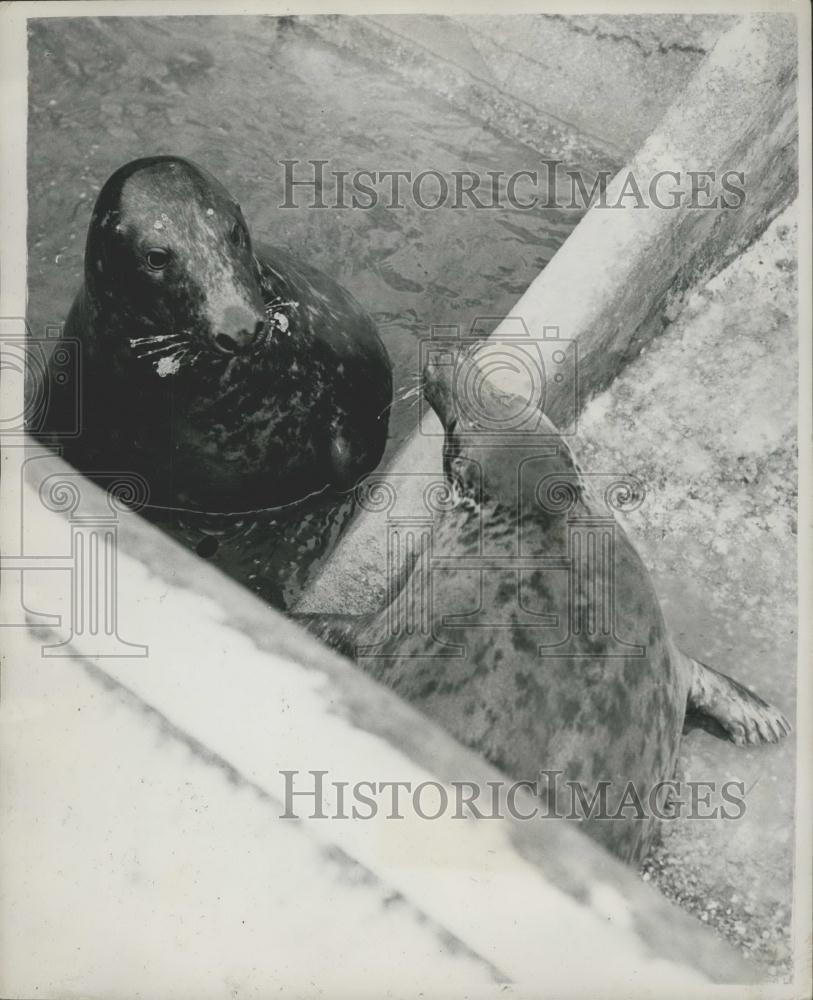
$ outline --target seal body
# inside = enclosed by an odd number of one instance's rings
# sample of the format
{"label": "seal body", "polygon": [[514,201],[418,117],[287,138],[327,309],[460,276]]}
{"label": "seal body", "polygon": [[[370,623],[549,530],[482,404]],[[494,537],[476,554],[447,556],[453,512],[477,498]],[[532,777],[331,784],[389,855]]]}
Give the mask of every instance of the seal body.
{"label": "seal body", "polygon": [[[117,170],[102,188],[91,218],[85,252],[85,279],[68,317],[64,336],[78,340],[81,356],[82,431],[65,445],[66,458],[83,470],[122,468],[142,474],[149,485],[151,507],[228,513],[287,505],[326,488],[345,489],[377,464],[385,446],[392,385],[389,360],[372,321],[354,299],[327,276],[279,249],[253,245],[240,207],[220,183],[194,164],[172,156],[137,160]],[[53,387],[49,427],[60,426],[59,387]]]}
{"label": "seal body", "polygon": [[[391,590],[393,601],[381,613],[353,620],[339,616],[314,616],[307,620],[312,630],[356,658],[360,666],[441,723],[457,738],[516,780],[532,782],[544,793],[565,781],[569,794],[547,802],[550,813],[582,822],[586,831],[626,862],[641,861],[668,806],[669,783],[674,777],[687,707],[714,720],[735,743],[775,742],[791,728],[780,712],[730,679],[687,657],[672,642],[647,570],[608,505],[608,493],[580,471],[565,440],[543,416],[534,432],[510,443],[469,417],[455,402],[446,367],[424,371],[424,392],[445,426],[444,479],[433,492],[431,536],[414,549]],[[512,401],[481,384],[480,408],[492,413],[495,427],[505,427]]]}
{"label": "seal body", "polygon": [[48,442],[75,422],[75,385],[79,384],[80,434],[56,440],[68,461],[91,477],[97,472],[126,471],[143,477],[150,497],[142,513],[278,607],[288,608],[320,560],[324,559],[353,511],[352,485],[379,462],[386,443],[392,384],[390,361],[372,320],[351,295],[322,273],[281,249],[253,244],[240,207],[219,182],[191,162],[170,156],[136,160],[117,170],[103,186],[93,210],[86,242],[84,280],[70,311],[63,335],[77,344],[77,370],[68,381],[53,363],[49,375],[47,420],[37,433]]}

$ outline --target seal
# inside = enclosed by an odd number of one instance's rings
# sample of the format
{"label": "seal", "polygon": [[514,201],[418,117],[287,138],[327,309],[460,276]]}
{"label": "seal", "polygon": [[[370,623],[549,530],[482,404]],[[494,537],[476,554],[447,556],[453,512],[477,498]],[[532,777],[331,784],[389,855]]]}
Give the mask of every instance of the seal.
{"label": "seal", "polygon": [[[136,159],[117,170],[102,187],[91,217],[85,251],[84,280],[68,316],[64,336],[78,341],[81,357],[81,434],[63,442],[65,457],[82,471],[123,468],[141,475],[148,482],[151,506],[228,513],[287,505],[325,489],[346,490],[378,463],[385,447],[392,382],[390,362],[372,320],[350,294],[325,275],[278,248],[253,245],[240,205],[216,179],[194,164],[172,155]],[[53,379],[46,434],[60,427],[71,400]]]}
{"label": "seal", "polygon": [[[607,483],[581,472],[565,439],[542,413],[531,431],[513,437],[500,431],[522,407],[517,400],[464,368],[477,365],[476,349],[458,355],[453,365],[429,364],[423,374],[423,392],[445,428],[444,479],[426,488],[423,496],[432,516],[431,530],[391,582],[391,601],[381,612],[355,618],[338,615],[300,616],[309,629],[356,660],[361,667],[443,725],[454,736],[517,781],[540,783],[540,771],[579,785],[585,795],[563,811],[613,853],[631,864],[642,860],[665,813],[668,784],[675,776],[681,736],[689,712],[738,745],[776,742],[791,730],[782,713],[733,680],[681,652],[670,637],[650,576],[612,510],[642,500],[639,485],[624,476]],[[368,502],[377,503],[397,486],[376,474],[368,480]],[[455,397],[455,386],[478,385],[478,416]],[[395,547],[410,550],[408,537],[414,517]]]}

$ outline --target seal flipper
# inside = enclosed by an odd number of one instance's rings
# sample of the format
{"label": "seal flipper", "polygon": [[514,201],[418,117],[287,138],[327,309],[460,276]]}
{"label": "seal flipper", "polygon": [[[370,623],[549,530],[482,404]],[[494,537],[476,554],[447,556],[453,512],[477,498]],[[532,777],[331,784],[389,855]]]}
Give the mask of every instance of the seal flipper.
{"label": "seal flipper", "polygon": [[710,718],[720,726],[731,741],[738,745],[768,743],[777,742],[792,731],[790,724],[780,711],[731,678],[686,655],[681,653],[691,671],[689,692],[687,702],[687,712]]}

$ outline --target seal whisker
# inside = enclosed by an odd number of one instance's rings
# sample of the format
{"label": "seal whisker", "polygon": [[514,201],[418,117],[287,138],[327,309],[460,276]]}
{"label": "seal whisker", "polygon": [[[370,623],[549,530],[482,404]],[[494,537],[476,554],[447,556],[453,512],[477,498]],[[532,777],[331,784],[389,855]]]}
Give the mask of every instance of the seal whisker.
{"label": "seal whisker", "polygon": [[383,407],[379,413],[377,419],[379,419],[393,407],[395,403],[399,401],[397,398],[393,398],[390,402]]}
{"label": "seal whisker", "polygon": [[173,332],[168,334],[158,334],[144,337],[130,338],[129,344],[137,357],[146,357],[168,351],[172,351],[183,345],[186,339],[182,334]]}
{"label": "seal whisker", "polygon": [[158,357],[167,354],[172,354],[183,346],[183,341],[162,345],[152,350],[140,351],[136,350],[136,354],[140,358]]}
{"label": "seal whisker", "polygon": [[390,402],[383,407],[378,416],[379,419],[393,407],[398,403],[410,401],[410,409],[414,407],[422,394],[423,388],[423,383],[420,380],[416,385],[409,387],[405,386],[401,386]]}
{"label": "seal whisker", "polygon": [[420,395],[423,390],[422,384],[419,384],[402,391],[400,395],[396,398],[401,401],[405,401],[411,399]]}
{"label": "seal whisker", "polygon": [[265,306],[266,312],[268,313],[281,308],[296,307],[300,306],[298,302],[293,300],[284,300],[280,297],[275,297],[275,298],[266,303]]}
{"label": "seal whisker", "polygon": [[168,334],[158,334],[150,336],[132,338],[128,341],[131,347],[136,347],[143,344],[149,344],[172,340],[176,340],[181,338],[183,334],[173,333]]}

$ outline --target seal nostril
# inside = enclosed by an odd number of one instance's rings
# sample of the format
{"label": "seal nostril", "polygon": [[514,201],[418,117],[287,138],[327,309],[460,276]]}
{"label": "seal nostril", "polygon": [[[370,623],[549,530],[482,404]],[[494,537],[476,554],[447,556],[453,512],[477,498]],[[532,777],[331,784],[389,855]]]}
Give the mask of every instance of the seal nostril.
{"label": "seal nostril", "polygon": [[266,325],[264,321],[260,320],[255,324],[254,333],[254,338],[259,337],[264,330]]}
{"label": "seal nostril", "polygon": [[214,341],[215,346],[223,353],[231,355],[237,353],[238,345],[234,339],[226,334],[221,333],[215,336]]}

